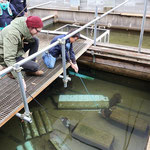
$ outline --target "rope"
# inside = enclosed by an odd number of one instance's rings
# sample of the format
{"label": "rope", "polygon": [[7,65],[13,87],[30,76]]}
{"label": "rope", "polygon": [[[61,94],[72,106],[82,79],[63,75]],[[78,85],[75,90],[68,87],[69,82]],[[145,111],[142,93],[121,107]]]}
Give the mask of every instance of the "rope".
{"label": "rope", "polygon": [[15,17],[15,18],[19,17],[19,16],[27,7],[27,6]]}
{"label": "rope", "polygon": [[[90,94],[82,78],[80,77],[79,77],[84,87],[86,92],[87,92],[88,95],[90,95]],[[98,110],[98,106],[99,106],[96,102],[95,100],[94,102]],[[91,101],[93,99],[91,95]]]}
{"label": "rope", "polygon": [[28,91],[26,91],[28,94],[32,99],[33,100],[44,110],[50,115],[53,116],[53,117],[61,120],[62,119],[52,114],[47,111],[47,108],[46,108],[39,102],[34,98],[33,97]]}
{"label": "rope", "polygon": [[[46,108],[40,103],[27,91],[26,92],[32,99],[33,100],[44,110],[50,115],[53,116],[53,117],[61,120],[62,119],[52,114],[47,111],[47,108]],[[19,83],[15,80],[15,81],[17,84]]]}
{"label": "rope", "polygon": [[79,77],[84,87],[86,92],[87,92],[88,95],[90,95],[90,94],[82,78],[80,77]]}
{"label": "rope", "polygon": [[127,142],[127,140],[124,141],[128,143],[124,144],[123,150],[127,150],[131,139],[132,133],[133,135],[134,127],[135,125],[139,114],[143,104],[144,100],[142,100],[140,105],[139,108],[139,109],[135,117],[135,120],[131,131]]}

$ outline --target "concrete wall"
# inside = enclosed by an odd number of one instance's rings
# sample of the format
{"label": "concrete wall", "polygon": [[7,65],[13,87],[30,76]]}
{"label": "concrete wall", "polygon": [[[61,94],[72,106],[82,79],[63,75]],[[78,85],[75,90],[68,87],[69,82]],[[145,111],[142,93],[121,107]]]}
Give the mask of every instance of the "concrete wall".
{"label": "concrete wall", "polygon": [[[44,17],[50,15],[57,15],[58,18],[57,19],[59,22],[72,23],[86,24],[87,23],[94,19],[94,12],[89,12],[78,10],[80,11],[63,10],[53,9],[49,9],[37,8],[30,11],[31,15],[37,15],[43,18]],[[106,16],[99,21],[98,20],[98,25],[101,26],[105,26],[109,28],[109,27],[114,28],[124,29],[135,30],[140,30],[141,26],[142,18],[142,16],[130,16],[122,14],[111,14]],[[149,31],[150,33],[150,17],[148,17],[145,24],[145,31]],[[100,13],[99,15],[101,15]]]}
{"label": "concrete wall", "polygon": [[[36,1],[28,0],[28,6],[32,6],[46,2],[51,2],[51,3],[42,7],[51,8],[69,9],[72,9],[71,4],[76,2],[78,5],[78,3],[80,4],[79,9],[82,10],[94,10],[96,5],[98,6],[99,12],[103,12],[107,10],[107,8],[110,8],[115,6],[125,1],[126,0],[40,0]],[[123,6],[116,10],[115,12],[122,12],[135,13],[142,14],[143,12],[144,4],[144,0],[131,0]],[[148,6],[147,14],[150,14],[150,0],[148,0]]]}

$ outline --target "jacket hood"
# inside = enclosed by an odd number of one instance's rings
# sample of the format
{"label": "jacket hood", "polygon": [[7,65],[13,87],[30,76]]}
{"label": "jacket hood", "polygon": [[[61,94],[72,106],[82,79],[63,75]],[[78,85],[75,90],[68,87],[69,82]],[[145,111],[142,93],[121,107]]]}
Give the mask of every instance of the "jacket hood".
{"label": "jacket hood", "polygon": [[11,26],[18,30],[20,33],[21,31],[21,33],[24,37],[26,39],[31,39],[32,37],[31,33],[30,33],[28,28],[26,24],[26,19],[28,18],[24,17],[19,17],[17,18],[12,21],[11,22]]}

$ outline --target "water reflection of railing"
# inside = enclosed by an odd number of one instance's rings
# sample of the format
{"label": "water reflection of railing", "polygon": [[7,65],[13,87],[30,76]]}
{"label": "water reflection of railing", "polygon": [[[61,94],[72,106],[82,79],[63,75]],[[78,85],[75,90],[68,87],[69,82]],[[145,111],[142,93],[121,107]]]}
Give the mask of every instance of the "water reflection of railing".
{"label": "water reflection of railing", "polygon": [[14,65],[7,68],[1,71],[0,72],[0,76],[2,76],[7,73],[11,71],[15,71],[17,73],[17,77],[19,82],[21,93],[24,105],[25,113],[20,115],[20,114],[16,116],[21,117],[21,119],[24,119],[31,122],[30,112],[29,109],[28,105],[25,91],[24,87],[23,80],[21,72],[22,69],[21,66],[22,65],[38,56],[49,49],[59,44],[63,45],[62,46],[62,57],[63,71],[63,75],[64,87],[67,87],[68,77],[67,79],[66,72],[66,65],[65,48],[65,43],[66,39],[70,38],[71,37],[77,33],[81,31],[87,27],[93,24],[93,23],[95,24],[94,35],[94,46],[96,41],[96,39],[95,41],[97,27],[97,23],[96,22],[110,13],[121,6],[128,2],[130,0],[126,0],[126,1],[117,6],[105,13],[99,17],[97,15],[97,11],[95,14],[95,19],[94,19],[88,23],[81,27],[75,31],[65,36],[64,38],[60,39],[54,43],[48,46],[40,51],[39,51],[20,61],[14,64]]}

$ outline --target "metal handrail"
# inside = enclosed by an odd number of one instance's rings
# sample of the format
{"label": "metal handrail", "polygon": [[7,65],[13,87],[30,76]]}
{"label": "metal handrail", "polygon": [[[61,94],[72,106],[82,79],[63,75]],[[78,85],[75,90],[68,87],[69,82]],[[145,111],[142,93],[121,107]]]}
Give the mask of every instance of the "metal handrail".
{"label": "metal handrail", "polygon": [[[13,70],[16,65],[18,66],[18,65],[20,66],[24,64],[30,60],[31,60],[36,57],[43,53],[44,52],[60,43],[60,41],[56,41],[55,43],[51,44],[45,48],[40,51],[37,52],[18,62],[14,64],[14,65],[7,68],[1,71],[0,72],[0,76],[2,76],[2,75],[7,73]],[[77,33],[81,31],[87,27],[94,23],[100,19],[104,17],[116,9],[120,7],[129,1],[130,0],[126,0],[126,1],[122,3],[110,10],[99,17],[97,17],[91,21],[80,28],[71,33],[67,35],[62,39],[61,39],[62,41],[67,39],[71,37]]]}

